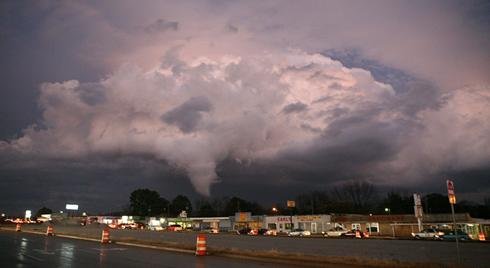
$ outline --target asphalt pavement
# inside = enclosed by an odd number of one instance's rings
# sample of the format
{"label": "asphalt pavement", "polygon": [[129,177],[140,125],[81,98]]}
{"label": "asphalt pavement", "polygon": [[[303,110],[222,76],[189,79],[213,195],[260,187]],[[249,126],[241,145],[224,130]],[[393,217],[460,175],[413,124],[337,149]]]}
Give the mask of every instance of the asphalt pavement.
{"label": "asphalt pavement", "polygon": [[[455,264],[457,260],[455,242],[414,240],[380,239],[342,239],[314,237],[282,237],[252,236],[220,233],[207,235],[208,250],[231,250],[261,252],[280,252],[286,254],[301,254],[305,256],[320,256],[326,258],[336,257],[343,258],[353,258],[390,261],[396,261],[416,263],[432,263],[448,265]],[[111,239],[117,242],[122,241],[134,241],[138,243],[159,243],[185,246],[189,248],[194,248],[197,234],[196,232],[160,232],[144,230],[111,230]],[[467,267],[490,267],[490,243],[472,242],[460,243],[460,259],[462,264]],[[100,239],[102,226],[95,225],[86,227],[66,225],[54,225],[55,233]],[[29,225],[23,226],[23,230],[27,230],[45,232],[46,225]]]}
{"label": "asphalt pavement", "polygon": [[[197,268],[216,267],[242,267],[246,268],[255,267],[277,267],[277,264],[214,256],[196,256],[188,254],[175,253],[149,249],[109,244],[102,244],[94,242],[56,237],[48,237],[34,234],[0,231],[0,261],[1,267],[107,267],[193,267]],[[282,264],[281,267],[294,267]]]}

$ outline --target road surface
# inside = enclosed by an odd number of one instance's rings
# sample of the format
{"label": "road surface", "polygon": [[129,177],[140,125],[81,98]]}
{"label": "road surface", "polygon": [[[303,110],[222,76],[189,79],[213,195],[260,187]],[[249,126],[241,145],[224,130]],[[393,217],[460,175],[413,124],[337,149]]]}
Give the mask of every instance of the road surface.
{"label": "road surface", "polygon": [[[193,267],[197,268],[214,267],[235,267],[239,268],[264,267],[277,267],[277,264],[266,263],[230,258],[211,256],[198,257],[190,254],[173,253],[157,250],[115,245],[109,245],[88,241],[77,240],[58,237],[49,237],[33,234],[0,231],[0,263],[2,267],[114,267]],[[281,267],[288,267],[287,265],[281,264]]]}
{"label": "road surface", "polygon": [[[362,258],[381,260],[395,260],[405,262],[427,262],[447,264],[451,265],[456,262],[456,251],[455,242],[414,240],[378,239],[349,239],[293,237],[272,237],[225,234],[208,234],[208,247],[214,249],[231,249],[261,251],[274,251],[288,253],[331,257]],[[158,243],[173,243],[194,246],[196,240],[197,232],[160,232],[144,230],[111,230],[111,239],[118,241],[132,240],[137,241],[146,241]],[[460,244],[461,262],[468,267],[490,267],[490,243],[467,242]],[[55,232],[100,239],[102,226],[89,226],[85,227],[65,225],[54,225]],[[31,226],[23,226],[23,230],[45,231],[46,225],[33,225]]]}

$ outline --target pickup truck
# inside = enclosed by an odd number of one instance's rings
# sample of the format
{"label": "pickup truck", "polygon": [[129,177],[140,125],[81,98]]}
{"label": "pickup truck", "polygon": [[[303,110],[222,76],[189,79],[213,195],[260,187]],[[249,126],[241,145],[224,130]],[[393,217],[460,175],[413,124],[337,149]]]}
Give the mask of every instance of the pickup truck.
{"label": "pickup truck", "polygon": [[334,228],[327,231],[322,234],[326,237],[339,237],[348,232],[348,230],[339,226],[338,226]]}
{"label": "pickup truck", "polygon": [[434,228],[428,228],[421,231],[422,232],[411,233],[412,237],[416,239],[429,239],[440,240],[441,238],[444,234],[445,233]]}

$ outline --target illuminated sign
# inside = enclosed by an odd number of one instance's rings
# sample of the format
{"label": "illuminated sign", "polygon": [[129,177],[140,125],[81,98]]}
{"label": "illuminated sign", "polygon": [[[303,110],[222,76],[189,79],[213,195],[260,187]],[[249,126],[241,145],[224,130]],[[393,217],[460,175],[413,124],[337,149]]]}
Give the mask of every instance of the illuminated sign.
{"label": "illuminated sign", "polygon": [[251,218],[251,213],[249,212],[237,212],[235,215],[235,220],[238,222],[245,222],[253,220]]}
{"label": "illuminated sign", "polygon": [[295,207],[295,201],[291,200],[287,200],[287,207],[291,208]]}
{"label": "illuminated sign", "polygon": [[26,210],[25,213],[25,218],[27,219],[31,218],[32,214],[31,210]]}
{"label": "illuminated sign", "polygon": [[298,221],[306,222],[317,221],[321,220],[321,216],[313,215],[310,215],[306,216],[297,216]]}
{"label": "illuminated sign", "polygon": [[76,204],[66,204],[65,208],[68,210],[78,210],[78,205]]}
{"label": "illuminated sign", "polygon": [[289,217],[277,217],[277,221],[280,222],[290,222],[291,220],[291,218]]}
{"label": "illuminated sign", "polygon": [[454,182],[450,180],[448,180],[446,181],[448,194],[449,202],[451,204],[455,204],[456,202],[456,200],[454,188]]}

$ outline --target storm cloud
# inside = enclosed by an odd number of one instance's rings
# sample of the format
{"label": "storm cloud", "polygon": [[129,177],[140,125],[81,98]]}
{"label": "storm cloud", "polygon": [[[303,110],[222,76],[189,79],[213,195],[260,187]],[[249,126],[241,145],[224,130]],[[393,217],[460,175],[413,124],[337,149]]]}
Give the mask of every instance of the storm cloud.
{"label": "storm cloud", "polygon": [[[121,1],[115,6],[107,2],[86,3],[45,1],[27,5],[16,1],[5,1],[0,4],[1,67],[0,75],[6,97],[0,101],[0,172],[9,178],[32,177],[36,170],[47,170],[58,162],[74,162],[94,178],[94,171],[110,166],[114,173],[126,165],[116,159],[152,159],[141,162],[162,165],[162,180],[189,180],[199,194],[208,195],[226,186],[265,184],[296,187],[312,185],[321,187],[347,179],[360,178],[384,185],[415,185],[434,181],[443,174],[472,174],[471,170],[490,170],[490,130],[489,47],[488,6],[477,0],[468,5],[455,1],[415,2],[377,1],[366,3],[346,3],[342,1],[247,1],[225,2],[221,1],[138,3]],[[92,164],[105,158],[103,167],[92,168]]]}

